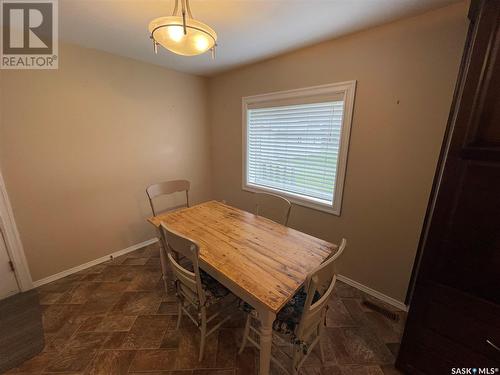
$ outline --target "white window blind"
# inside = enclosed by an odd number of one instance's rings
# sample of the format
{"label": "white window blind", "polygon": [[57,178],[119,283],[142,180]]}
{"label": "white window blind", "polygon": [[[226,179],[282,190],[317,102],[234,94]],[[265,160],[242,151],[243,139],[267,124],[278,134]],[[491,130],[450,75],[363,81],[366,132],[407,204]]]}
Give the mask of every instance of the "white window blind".
{"label": "white window blind", "polygon": [[309,199],[332,207],[335,194],[344,109],[344,101],[329,101],[325,102],[247,109],[247,184],[271,189]]}
{"label": "white window blind", "polygon": [[338,215],[341,213],[344,180],[346,174],[348,149],[356,86],[356,80],[317,86],[242,97],[243,133],[243,173],[242,189],[253,192],[268,192],[284,196],[294,203]]}

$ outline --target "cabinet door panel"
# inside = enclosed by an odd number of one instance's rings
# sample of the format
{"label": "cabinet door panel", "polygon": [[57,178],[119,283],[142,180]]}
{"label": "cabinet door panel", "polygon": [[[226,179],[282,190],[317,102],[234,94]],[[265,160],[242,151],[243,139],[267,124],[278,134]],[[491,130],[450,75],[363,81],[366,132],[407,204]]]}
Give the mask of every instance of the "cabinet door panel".
{"label": "cabinet door panel", "polygon": [[464,164],[464,169],[449,224],[447,232],[436,254],[441,260],[434,269],[432,277],[436,282],[442,283],[495,303],[500,303],[500,164],[471,161]]}

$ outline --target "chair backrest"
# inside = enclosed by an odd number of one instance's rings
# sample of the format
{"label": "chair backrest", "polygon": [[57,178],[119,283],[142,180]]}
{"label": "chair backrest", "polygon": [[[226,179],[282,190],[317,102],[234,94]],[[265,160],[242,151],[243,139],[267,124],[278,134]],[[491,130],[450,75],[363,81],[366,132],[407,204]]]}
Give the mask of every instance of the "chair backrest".
{"label": "chair backrest", "polygon": [[[324,318],[325,309],[333,291],[337,277],[336,278],[334,263],[337,258],[341,255],[345,248],[347,242],[344,238],[342,242],[334,256],[330,256],[327,260],[309,274],[306,280],[305,287],[307,295],[301,319],[296,332],[295,333],[299,340],[307,341],[311,334],[316,331]],[[317,291],[321,296],[319,300],[313,303],[313,297]]]}
{"label": "chair backrest", "polygon": [[278,195],[269,193],[254,193],[255,209],[255,213],[258,215],[263,216],[283,225],[287,226],[290,213],[291,207],[290,201]]}
{"label": "chair backrest", "polygon": [[337,259],[343,252],[346,246],[347,242],[348,241],[344,238],[343,238],[340,245],[337,250],[338,251],[332,252],[331,252],[325,260],[324,262],[328,261],[329,259],[333,257],[333,260]]}
{"label": "chair backrest", "polygon": [[[199,247],[197,243],[192,240],[185,237],[161,223],[165,238],[167,247],[167,254],[176,282],[177,293],[190,302],[195,305],[204,306],[206,299],[205,293],[202,287],[199,268]],[[181,254],[191,261],[193,270],[189,270],[178,263],[174,254]]]}
{"label": "chair backrest", "polygon": [[185,191],[186,195],[186,202],[185,206],[189,208],[189,196],[190,182],[186,180],[172,180],[150,185],[146,190],[149,200],[150,205],[154,216],[157,214],[154,207],[153,199],[160,196],[172,194],[176,192],[180,192]]}

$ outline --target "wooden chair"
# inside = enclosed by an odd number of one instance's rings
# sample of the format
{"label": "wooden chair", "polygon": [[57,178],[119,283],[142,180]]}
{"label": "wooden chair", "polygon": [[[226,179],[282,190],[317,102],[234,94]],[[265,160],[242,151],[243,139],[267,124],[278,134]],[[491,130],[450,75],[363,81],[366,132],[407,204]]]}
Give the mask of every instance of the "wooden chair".
{"label": "wooden chair", "polygon": [[[304,362],[315,346],[319,343],[321,361],[324,363],[324,349],[321,341],[321,337],[326,321],[327,304],[332,294],[337,279],[334,268],[334,262],[342,253],[346,245],[347,240],[343,239],[338,251],[308,275],[305,285],[283,309],[278,313],[273,325],[273,344],[276,349],[291,360],[291,372],[275,357],[271,356],[271,360],[287,373],[296,375]],[[252,321],[256,316],[255,309],[247,315],[243,339],[239,352],[243,351],[247,341],[260,349],[259,343],[250,336],[251,331],[259,336],[259,330],[252,325]],[[291,347],[291,355],[280,348],[286,346]]]}
{"label": "wooden chair", "polygon": [[267,193],[262,193],[254,193],[255,210],[255,214],[266,217],[280,224],[287,226],[289,218],[291,207],[291,202],[285,198],[275,194]]}
{"label": "wooden chair", "polygon": [[172,180],[150,185],[146,190],[150,205],[152,210],[153,216],[157,216],[157,212],[155,209],[153,201],[156,198],[160,196],[169,195],[177,192],[181,192],[185,191],[186,197],[186,204],[173,207],[169,208],[168,210],[184,207],[189,207],[189,196],[190,182],[186,180]]}
{"label": "wooden chair", "polygon": [[[182,236],[166,226],[162,224],[167,246],[167,254],[174,276],[176,293],[178,301],[178,313],[177,328],[179,330],[183,314],[186,314],[200,330],[201,334],[199,354],[199,361],[202,361],[206,339],[209,335],[216,331],[221,325],[232,317],[228,315],[207,331],[207,324],[220,315],[230,304],[224,308],[224,302],[228,302],[231,297],[235,302],[236,300],[233,295],[223,286],[214,279],[199,268],[199,246],[193,241]],[[173,252],[181,254],[190,261],[190,270],[181,265],[173,255]],[[211,315],[207,317],[207,310],[210,306]]]}
{"label": "wooden chair", "polygon": [[[163,196],[185,191],[186,197],[186,203],[178,206],[171,207],[163,211],[168,211],[184,207],[189,207],[189,196],[190,182],[186,180],[172,180],[150,185],[146,190],[153,216],[157,216],[159,212],[155,208],[154,203],[154,199]],[[167,270],[166,245],[162,230],[159,227],[159,240],[161,248],[160,251],[160,255],[162,274],[165,290],[168,291],[167,278]]]}

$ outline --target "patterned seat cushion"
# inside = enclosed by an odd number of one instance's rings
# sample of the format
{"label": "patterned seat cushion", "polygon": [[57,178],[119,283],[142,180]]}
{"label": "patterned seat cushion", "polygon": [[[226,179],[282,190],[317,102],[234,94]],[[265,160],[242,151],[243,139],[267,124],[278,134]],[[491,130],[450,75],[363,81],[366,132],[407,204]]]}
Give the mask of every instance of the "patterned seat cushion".
{"label": "patterned seat cushion", "polygon": [[207,302],[206,300],[206,305],[211,305],[217,302],[230,294],[230,291],[226,288],[220,283],[204,271],[200,269],[200,274],[202,285],[205,291]]}
{"label": "patterned seat cushion", "polygon": [[[295,329],[299,323],[303,313],[305,302],[307,298],[307,294],[302,287],[289,302],[279,311],[273,324],[273,328],[275,331],[285,335],[294,335]],[[242,301],[240,304],[240,309],[256,317],[256,312],[252,306]],[[321,296],[316,290],[312,303],[314,303],[320,299]]]}
{"label": "patterned seat cushion", "polygon": [[[307,294],[302,287],[289,302],[279,311],[273,324],[273,329],[277,332],[287,335],[293,335],[296,327],[299,323],[303,313],[305,303],[307,298]],[[316,291],[312,301],[313,304],[321,298],[320,294]]]}

